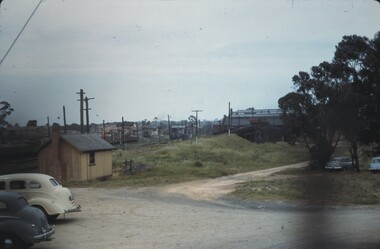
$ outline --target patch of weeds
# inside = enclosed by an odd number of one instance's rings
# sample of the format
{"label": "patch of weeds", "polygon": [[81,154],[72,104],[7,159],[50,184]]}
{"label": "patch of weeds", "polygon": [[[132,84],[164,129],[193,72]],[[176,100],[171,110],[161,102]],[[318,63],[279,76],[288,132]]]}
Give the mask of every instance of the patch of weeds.
{"label": "patch of weeds", "polygon": [[195,167],[203,167],[203,163],[199,161],[195,161],[194,166]]}

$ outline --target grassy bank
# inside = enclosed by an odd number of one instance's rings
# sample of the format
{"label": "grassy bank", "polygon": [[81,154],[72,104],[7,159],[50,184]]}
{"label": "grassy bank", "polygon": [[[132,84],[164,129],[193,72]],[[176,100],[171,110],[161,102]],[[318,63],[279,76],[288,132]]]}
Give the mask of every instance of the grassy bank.
{"label": "grassy bank", "polygon": [[207,178],[212,178],[244,172],[290,164],[308,160],[308,154],[304,146],[291,146],[285,143],[254,144],[246,140],[234,135],[221,135],[207,138],[202,138],[197,141],[180,141],[174,142],[164,145],[158,145],[127,147],[126,151],[118,151],[114,152],[113,163],[115,169],[120,168],[125,160],[133,159],[135,167],[136,166],[145,170],[137,171],[132,175],[116,176],[110,180],[102,182],[91,183],[92,186],[109,187],[130,186],[147,186],[168,184]]}

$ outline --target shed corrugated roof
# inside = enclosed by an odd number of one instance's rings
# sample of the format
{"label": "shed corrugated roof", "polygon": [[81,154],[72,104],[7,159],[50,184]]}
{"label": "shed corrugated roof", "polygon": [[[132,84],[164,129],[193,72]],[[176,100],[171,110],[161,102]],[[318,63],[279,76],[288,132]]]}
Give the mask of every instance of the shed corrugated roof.
{"label": "shed corrugated roof", "polygon": [[73,146],[82,152],[99,151],[112,150],[116,148],[96,134],[76,134],[74,135],[61,135],[61,138],[65,141]]}

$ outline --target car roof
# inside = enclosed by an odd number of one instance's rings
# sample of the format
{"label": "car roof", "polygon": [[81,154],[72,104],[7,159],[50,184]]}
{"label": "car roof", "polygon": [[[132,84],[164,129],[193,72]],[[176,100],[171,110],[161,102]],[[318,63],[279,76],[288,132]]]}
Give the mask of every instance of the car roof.
{"label": "car roof", "polygon": [[27,179],[31,180],[44,181],[49,180],[54,177],[48,175],[37,173],[16,173],[18,174],[14,174],[0,175],[0,179],[21,179]]}
{"label": "car roof", "polygon": [[5,202],[12,212],[16,212],[22,208],[24,207],[22,206],[20,206],[19,200],[22,199],[27,203],[29,202],[21,195],[16,192],[10,191],[0,191],[0,200],[4,202]]}
{"label": "car roof", "polygon": [[6,191],[0,191],[0,198],[2,199],[17,198],[22,196],[16,192]]}

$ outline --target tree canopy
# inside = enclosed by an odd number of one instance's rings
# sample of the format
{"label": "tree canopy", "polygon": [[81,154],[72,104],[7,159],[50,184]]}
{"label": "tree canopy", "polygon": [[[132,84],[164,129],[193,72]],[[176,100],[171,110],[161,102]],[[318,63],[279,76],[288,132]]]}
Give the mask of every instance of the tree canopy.
{"label": "tree canopy", "polygon": [[6,118],[6,117],[10,115],[14,110],[9,103],[5,101],[1,101],[0,104],[0,126],[6,125],[9,123],[5,120]]}
{"label": "tree canopy", "polygon": [[294,137],[303,138],[311,153],[311,165],[315,167],[323,167],[331,157],[342,134],[350,145],[350,153],[356,169],[359,171],[359,163],[357,149],[359,143],[380,142],[380,31],[371,39],[355,35],[344,36],[341,42],[337,45],[333,60],[329,62],[324,61],[317,66],[313,66],[309,73],[301,71],[293,77],[294,91],[287,94],[279,99],[278,103],[283,113],[282,119]]}

